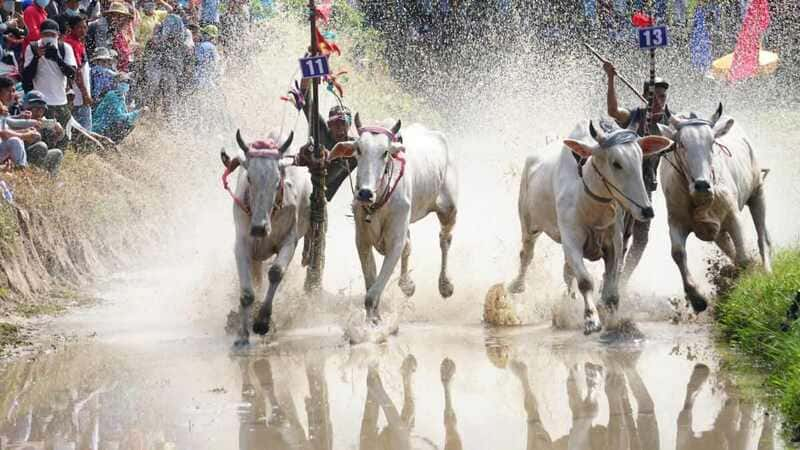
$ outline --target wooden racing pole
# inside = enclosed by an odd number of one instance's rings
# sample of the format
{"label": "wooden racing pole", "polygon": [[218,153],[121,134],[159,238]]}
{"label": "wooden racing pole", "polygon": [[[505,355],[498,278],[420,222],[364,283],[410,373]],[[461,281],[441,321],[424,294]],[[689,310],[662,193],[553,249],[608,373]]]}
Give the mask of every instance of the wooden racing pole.
{"label": "wooden racing pole", "polygon": [[[310,124],[314,158],[318,163],[312,170],[312,177],[313,187],[310,202],[310,239],[309,266],[305,286],[306,292],[320,291],[325,259],[325,237],[327,226],[327,216],[325,192],[327,171],[319,134],[319,100],[318,95],[319,77],[313,77],[312,82],[310,117]],[[308,4],[310,20],[311,48],[312,56],[319,55],[319,46],[317,41],[315,0],[309,0]]]}

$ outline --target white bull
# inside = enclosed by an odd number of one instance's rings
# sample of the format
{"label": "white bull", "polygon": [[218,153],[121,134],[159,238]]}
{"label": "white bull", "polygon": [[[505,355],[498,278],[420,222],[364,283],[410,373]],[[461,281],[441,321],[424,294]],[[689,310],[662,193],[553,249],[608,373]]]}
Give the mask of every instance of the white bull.
{"label": "white bull", "polygon": [[[454,157],[443,134],[415,124],[403,130],[402,143],[398,135],[401,124],[399,120],[391,129],[380,127],[362,127],[358,114],[355,120],[359,135],[357,140],[338,144],[331,150],[330,159],[354,156],[357,160],[356,192],[353,204],[356,226],[356,243],[366,287],[365,306],[368,319],[374,323],[380,322],[379,307],[381,295],[398,262],[402,258],[399,285],[406,296],[413,295],[415,287],[408,270],[411,247],[409,225],[435,212],[441,224],[440,236],[441,266],[439,278],[439,292],[445,299],[453,294],[453,285],[447,272],[447,260],[457,213],[457,196],[458,180]],[[380,272],[377,276],[373,248],[385,256]]]}
{"label": "white bull", "polygon": [[748,264],[748,258],[745,251],[740,211],[747,205],[750,210],[757,234],[759,249],[765,271],[771,271],[771,244],[765,221],[766,208],[763,187],[763,175],[757,160],[755,150],[741,128],[729,117],[722,117],[722,103],[710,120],[703,120],[692,114],[688,117],[674,117],[669,127],[661,127],[662,134],[676,140],[675,152],[665,156],[660,176],[667,206],[672,256],[681,273],[685,294],[696,312],[701,312],[707,308],[707,300],[698,290],[687,268],[685,246],[688,235],[693,232],[703,241],[713,242],[741,268]]}
{"label": "white bull", "polygon": [[309,227],[311,181],[307,169],[292,166],[293,159],[287,158],[285,154],[291,143],[293,134],[279,147],[279,136],[273,133],[268,141],[261,141],[246,145],[237,131],[237,140],[245,158],[228,159],[223,150],[222,159],[228,169],[226,175],[238,166],[242,166],[232,195],[235,201],[233,212],[236,233],[235,254],[241,291],[240,298],[240,331],[235,346],[246,345],[249,341],[249,323],[254,300],[253,279],[260,280],[262,275],[261,263],[277,254],[268,273],[269,285],[264,301],[253,323],[253,331],[263,335],[269,331],[274,295],[295,252],[299,239],[306,237]]}
{"label": "white bull", "polygon": [[[541,152],[527,158],[520,185],[519,209],[522,237],[519,274],[510,287],[511,292],[524,292],[527,270],[532,260],[536,240],[543,233],[562,245],[565,257],[564,279],[572,295],[572,282],[575,277],[585,305],[584,332],[588,334],[601,330],[601,324],[593,297],[594,282],[584,263],[584,258],[594,261],[604,258],[605,267],[602,300],[613,311],[618,305],[618,284],[619,263],[622,257],[623,208],[631,213],[636,220],[650,220],[654,213],[643,184],[642,163],[643,154],[652,155],[665,150],[672,144],[671,140],[658,136],[639,138],[632,129],[617,129],[607,134],[584,122],[579,124],[566,140],[549,145]],[[582,168],[577,164],[572,151],[586,161]]]}

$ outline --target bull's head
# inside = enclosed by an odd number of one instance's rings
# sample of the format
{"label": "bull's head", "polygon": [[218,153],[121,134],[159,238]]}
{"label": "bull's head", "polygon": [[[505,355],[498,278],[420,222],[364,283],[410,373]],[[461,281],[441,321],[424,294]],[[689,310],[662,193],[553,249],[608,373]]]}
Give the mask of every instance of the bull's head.
{"label": "bull's head", "polygon": [[723,107],[721,102],[710,120],[700,119],[693,113],[688,116],[672,117],[670,121],[670,126],[659,126],[662,135],[666,136],[676,141],[676,156],[681,162],[691,196],[700,203],[710,200],[714,194],[713,160],[714,142],[729,132],[735,122],[729,116],[722,119]]}
{"label": "bull's head", "polygon": [[401,121],[397,121],[391,128],[373,127],[362,128],[360,117],[356,114],[355,123],[359,133],[358,139],[354,141],[342,142],[335,145],[329,156],[330,160],[341,158],[355,157],[357,161],[356,192],[356,200],[367,205],[373,204],[377,199],[380,181],[387,168],[390,159],[394,154],[404,151],[404,146],[397,140],[397,134],[401,127]]}
{"label": "bull's head", "polygon": [[251,217],[251,225],[250,234],[254,237],[263,237],[268,235],[271,230],[270,214],[273,209],[285,167],[282,158],[293,141],[293,132],[280,146],[271,140],[254,142],[249,145],[245,143],[237,129],[236,139],[245,156],[240,161],[242,166],[246,169]]}
{"label": "bull's head", "polygon": [[628,129],[616,129],[606,133],[602,129],[597,130],[590,121],[589,128],[590,134],[596,142],[586,142],[581,140],[567,139],[564,142],[572,151],[583,158],[592,157],[585,167],[595,167],[601,179],[605,177],[606,191],[639,221],[649,220],[654,217],[652,205],[647,195],[643,180],[642,168],[643,156],[655,155],[668,149],[673,143],[670,139],[659,136],[638,137],[634,132],[639,123],[631,123]]}

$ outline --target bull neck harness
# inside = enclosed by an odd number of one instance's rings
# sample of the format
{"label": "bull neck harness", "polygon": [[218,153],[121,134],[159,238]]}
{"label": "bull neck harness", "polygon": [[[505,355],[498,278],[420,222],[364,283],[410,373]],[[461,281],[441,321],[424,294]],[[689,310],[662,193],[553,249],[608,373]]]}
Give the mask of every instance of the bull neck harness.
{"label": "bull neck harness", "polygon": [[[371,216],[387,204],[399,184],[405,173],[406,161],[404,152],[399,151],[395,153],[391,153],[385,165],[379,184],[383,186],[383,192],[376,202],[369,205],[362,206],[366,213],[365,222],[371,223]],[[377,134],[388,136],[390,143],[401,142],[397,134],[383,127],[363,127],[358,129],[359,136],[364,133]],[[395,167],[395,161],[399,163],[399,168],[397,177],[393,185],[392,183]]]}

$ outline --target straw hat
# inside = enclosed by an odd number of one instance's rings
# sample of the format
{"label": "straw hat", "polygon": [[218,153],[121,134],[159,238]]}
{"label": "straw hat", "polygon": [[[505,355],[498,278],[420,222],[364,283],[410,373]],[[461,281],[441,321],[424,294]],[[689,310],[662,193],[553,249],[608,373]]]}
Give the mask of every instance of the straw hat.
{"label": "straw hat", "polygon": [[99,60],[112,60],[113,58],[108,48],[103,47],[99,47],[95,49],[95,53],[91,59],[92,62]]}
{"label": "straw hat", "polygon": [[132,16],[127,6],[123,2],[117,1],[112,1],[109,7],[104,13],[106,15],[113,14],[117,14],[124,15],[129,17]]}

